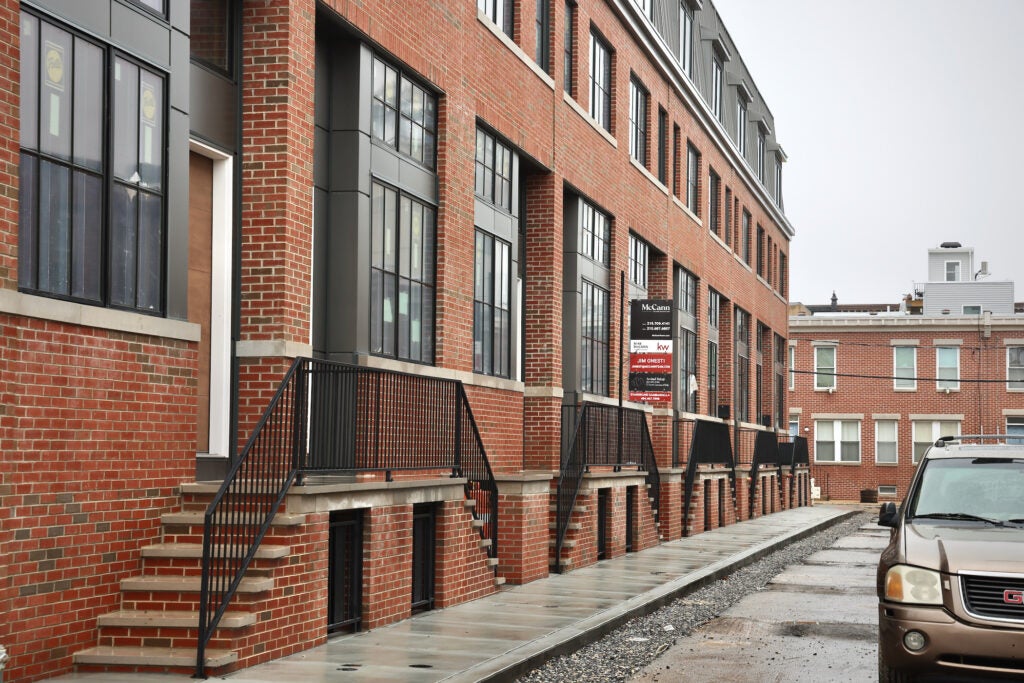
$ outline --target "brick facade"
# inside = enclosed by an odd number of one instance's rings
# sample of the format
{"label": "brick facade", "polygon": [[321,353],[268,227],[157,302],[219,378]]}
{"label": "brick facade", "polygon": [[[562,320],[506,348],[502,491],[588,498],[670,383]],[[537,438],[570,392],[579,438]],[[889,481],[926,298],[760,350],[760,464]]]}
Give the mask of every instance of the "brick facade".
{"label": "brick facade", "polygon": [[[223,471],[247,442],[296,357],[340,355],[369,370],[461,382],[498,488],[498,520],[466,499],[461,471],[383,468],[307,481],[288,495],[249,576],[257,586],[233,602],[234,624],[220,627],[208,647],[237,653],[236,661],[213,666],[218,674],[310,648],[327,638],[331,512],[360,516],[360,628],[376,628],[410,617],[414,574],[414,515],[426,505],[433,513],[432,607],[443,608],[522,583],[740,521],[748,516],[746,478],[733,489],[727,468],[700,468],[687,511],[676,420],[717,419],[719,405],[736,414],[735,309],[748,312],[752,323],[787,339],[786,261],[793,232],[775,196],[759,181],[703,98],[703,77],[683,75],[663,41],[629,1],[574,3],[572,74],[564,74],[565,5],[552,2],[550,64],[534,65],[536,0],[517,0],[510,37],[480,14],[472,1],[380,3],[302,0],[238,4],[241,37],[235,71],[217,75],[238,90],[230,97],[189,101],[185,70],[167,75],[167,183],[165,299],[181,303],[200,296],[172,286],[187,255],[188,183],[176,167],[190,146],[229,160],[233,181],[222,188],[227,223],[212,228],[230,235],[230,307],[218,324],[231,341],[228,357],[211,360],[232,367],[222,402],[229,403],[236,441],[226,453],[196,454],[205,334],[174,305],[149,316],[19,289],[19,146],[19,2],[0,0],[0,29],[11,49],[0,59],[0,187],[0,324],[4,338],[0,360],[0,552],[10,560],[0,571],[0,641],[11,656],[5,680],[26,683],[72,670],[119,668],[92,658],[95,646],[160,646],[179,657],[167,670],[189,671],[188,652],[194,649],[202,512],[217,486],[197,479],[197,459],[212,458]],[[377,353],[364,337],[352,348],[323,350],[324,327],[365,329],[367,316],[338,313],[357,290],[328,290],[318,238],[342,239],[367,262],[371,254],[368,185],[390,172],[400,150],[360,178],[350,179],[388,146],[371,134],[371,67],[350,65],[366,57],[381,59],[436,98],[436,159],[432,168],[403,159],[386,181],[436,211],[431,356],[421,363]],[[624,402],[645,417],[661,482],[655,491],[638,464],[598,466],[584,474],[560,558],[555,556],[556,488],[563,471],[563,418],[578,400],[615,406],[628,369],[628,304],[619,293],[631,232],[650,245],[647,297],[675,300],[679,268],[697,277],[697,414]],[[521,347],[506,378],[474,373],[476,294],[476,131],[479,124],[514,152],[518,253],[509,284],[521,292],[509,331]],[[567,360],[583,333],[568,313],[574,285],[568,282],[567,217],[583,199],[608,216],[607,315],[608,390],[601,395],[583,393]],[[32,4],[69,32],[148,64],[178,64],[190,29],[176,0],[164,17],[119,0],[96,0],[96,11],[122,12],[169,37],[163,45],[143,46],[136,37],[97,35],[80,4],[41,0]],[[590,27],[611,47],[611,107],[608,131],[589,115]],[[645,166],[629,157],[629,79],[635,78],[649,91]],[[316,115],[322,93],[359,111],[353,131],[339,125],[324,144]],[[729,191],[731,236],[708,228],[707,180],[712,170]],[[708,385],[708,299],[711,290],[720,294],[717,398],[712,402]],[[755,516],[809,502],[806,495],[779,498],[771,475],[756,492]],[[753,406],[757,379],[749,373],[746,429],[755,429],[765,406],[779,399],[766,373],[763,405]],[[161,610],[179,623],[168,632],[134,624],[120,611]],[[700,150],[696,207],[686,207],[686,145]],[[352,181],[318,205],[318,174]],[[346,65],[329,88],[319,79],[324,54]],[[751,257],[743,256],[739,229],[742,212],[750,213]],[[420,417],[437,407],[422,403],[387,407]],[[215,52],[216,36],[204,35],[196,56]],[[758,264],[754,238],[763,229],[767,256]],[[413,456],[422,455],[421,433],[406,433]],[[497,557],[479,529],[496,526]],[[658,140],[658,110],[666,111],[668,139]],[[320,226],[325,207],[351,211]],[[668,154],[668,178],[657,179],[660,152]],[[702,18],[720,24],[712,3],[704,2]]]}
{"label": "brick facade", "polygon": [[[809,443],[812,475],[823,499],[860,500],[863,490],[878,495],[878,486],[894,486],[897,494],[889,500],[902,500],[914,471],[914,423],[957,422],[960,434],[1005,434],[1009,420],[1024,416],[1024,392],[1007,388],[1007,349],[1024,339],[1024,320],[1019,316],[993,317],[987,327],[974,318],[931,318],[908,316],[872,317],[794,318],[790,340],[795,350],[794,388],[789,395],[790,416]],[[815,454],[816,421],[846,419],[860,424],[859,459],[854,462],[823,462]],[[824,340],[835,342],[837,374],[835,391],[815,389],[814,342]],[[958,347],[960,388],[949,392],[937,387],[936,350],[940,346]],[[894,390],[894,346],[905,344],[915,349],[917,382],[913,390]],[[876,427],[878,420],[895,421],[897,429],[896,462],[878,463],[876,456]]]}

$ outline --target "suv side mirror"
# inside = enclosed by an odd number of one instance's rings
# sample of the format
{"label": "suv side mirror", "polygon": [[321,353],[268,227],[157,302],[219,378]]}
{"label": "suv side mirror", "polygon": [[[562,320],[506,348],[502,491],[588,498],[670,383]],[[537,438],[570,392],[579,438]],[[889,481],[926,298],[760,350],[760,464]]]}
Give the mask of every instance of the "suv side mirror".
{"label": "suv side mirror", "polygon": [[886,502],[881,505],[879,515],[878,523],[880,526],[894,528],[897,526],[898,511],[894,502]]}

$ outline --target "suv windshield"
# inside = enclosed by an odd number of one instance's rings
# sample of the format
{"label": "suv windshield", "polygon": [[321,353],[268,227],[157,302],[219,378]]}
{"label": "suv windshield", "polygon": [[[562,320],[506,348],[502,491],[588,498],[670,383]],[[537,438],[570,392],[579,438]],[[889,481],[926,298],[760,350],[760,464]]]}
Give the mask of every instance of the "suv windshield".
{"label": "suv windshield", "polygon": [[967,458],[935,459],[927,462],[908,512],[909,517],[989,522],[1001,525],[1006,523],[1017,524],[1024,523],[1024,459],[994,458]]}

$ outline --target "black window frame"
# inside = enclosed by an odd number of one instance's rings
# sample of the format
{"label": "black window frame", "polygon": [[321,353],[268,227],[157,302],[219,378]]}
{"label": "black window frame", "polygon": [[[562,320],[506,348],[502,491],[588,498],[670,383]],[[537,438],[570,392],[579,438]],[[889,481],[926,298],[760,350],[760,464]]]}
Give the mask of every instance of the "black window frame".
{"label": "black window frame", "polygon": [[609,324],[610,294],[608,290],[584,278],[581,289],[581,329],[580,334],[581,362],[580,387],[583,392],[604,396],[609,395],[610,328]]}
{"label": "black window frame", "polygon": [[[436,346],[436,267],[437,237],[437,207],[393,185],[374,179],[371,184],[370,235],[370,255],[369,350],[372,355],[425,365],[434,365]],[[405,249],[402,242],[403,232],[403,200],[410,202],[410,221],[413,205],[418,206],[431,221],[421,221],[420,278],[413,278],[412,249]],[[388,244],[383,233],[378,234],[378,210],[376,196],[376,188],[395,194],[392,257],[393,265],[388,267],[387,254],[383,247],[378,259],[378,243]],[[403,280],[414,283],[430,297],[421,292],[419,298],[419,328],[418,352],[414,354],[413,322],[408,313],[407,334],[403,334],[401,298]],[[390,322],[386,317],[387,289],[386,278],[391,278],[393,297]],[[403,250],[410,256],[409,275],[403,275]],[[410,283],[406,310],[411,311],[415,300],[412,295],[413,287]],[[379,221],[382,226],[388,217],[386,211]],[[376,273],[381,273],[379,287],[375,282]],[[411,240],[414,232],[411,223],[408,232]]]}
{"label": "black window frame", "polygon": [[535,62],[548,74],[552,74],[551,53],[551,0],[536,0],[535,37]]}
{"label": "black window frame", "polygon": [[476,228],[474,247],[474,298],[473,353],[474,373],[507,378],[511,377],[512,305],[512,244],[480,228]]}
{"label": "black window frame", "polygon": [[[606,131],[611,132],[612,71],[613,52],[608,42],[592,26],[590,34],[590,92],[589,113],[592,119]],[[604,58],[597,60],[599,54]]]}
{"label": "black window frame", "polygon": [[512,212],[513,188],[513,149],[495,135],[478,126],[476,132],[474,189],[476,196],[491,204],[508,212]]}
{"label": "black window frame", "polygon": [[[434,172],[437,166],[438,117],[438,98],[436,94],[402,69],[376,53],[372,60],[371,97],[371,138],[391,150]],[[387,72],[393,72],[396,80],[393,94],[388,93]],[[420,154],[414,154],[414,131],[421,131]],[[404,145],[403,121],[409,121],[408,147]],[[405,111],[405,99],[403,93],[407,85],[410,91],[409,109]],[[417,114],[416,101],[421,94],[423,99]],[[393,115],[393,125],[389,125],[389,114]]]}
{"label": "black window frame", "polygon": [[629,124],[630,128],[629,143],[629,152],[632,159],[645,168],[648,166],[648,116],[650,95],[640,80],[635,75],[630,77],[630,107]]}
{"label": "black window frame", "polygon": [[699,202],[701,154],[693,144],[687,141],[687,183],[686,206],[695,216],[700,216],[700,200]]}
{"label": "black window frame", "polygon": [[[166,314],[167,296],[169,85],[170,75],[104,41],[88,36],[59,21],[23,8],[20,17],[22,55],[20,77],[22,102],[19,138],[18,290],[22,292],[89,305],[161,317]],[[45,135],[43,121],[45,113],[55,100],[61,108],[47,118],[67,129]],[[92,142],[84,132],[89,124],[94,125]],[[38,48],[35,59],[28,59],[30,45]],[[25,33],[30,25],[37,34],[31,38]],[[135,77],[122,80],[123,70]],[[147,156],[157,159],[155,171]],[[90,104],[98,111],[87,111]]]}

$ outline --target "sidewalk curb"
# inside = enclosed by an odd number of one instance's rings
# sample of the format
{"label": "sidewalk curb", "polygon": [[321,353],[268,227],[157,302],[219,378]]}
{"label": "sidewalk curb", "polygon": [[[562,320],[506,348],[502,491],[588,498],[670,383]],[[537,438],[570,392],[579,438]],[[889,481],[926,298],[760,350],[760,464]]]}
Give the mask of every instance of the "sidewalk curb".
{"label": "sidewalk curb", "polygon": [[[863,510],[847,510],[829,519],[820,521],[798,530],[762,543],[664,584],[661,588],[650,591],[559,631],[522,645],[508,652],[506,657],[518,650],[536,650],[512,664],[501,664],[505,657],[493,658],[442,680],[452,683],[509,683],[556,657],[574,652],[598,640],[634,618],[647,615],[668,604],[759,560],[773,552],[861,513]],[[502,666],[497,670],[489,670],[494,666]]]}

